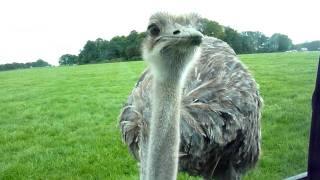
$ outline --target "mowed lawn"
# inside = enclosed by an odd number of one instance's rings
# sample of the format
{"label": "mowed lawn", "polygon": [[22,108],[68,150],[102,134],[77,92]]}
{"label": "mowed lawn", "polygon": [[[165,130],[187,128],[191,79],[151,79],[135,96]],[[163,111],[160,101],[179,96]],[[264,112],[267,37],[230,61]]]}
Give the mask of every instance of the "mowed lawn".
{"label": "mowed lawn", "polygon": [[[139,179],[138,166],[121,141],[117,118],[122,106],[135,83],[145,66],[143,61],[129,62],[52,68],[37,68],[4,72],[0,72],[0,179],[108,179],[112,180]],[[282,53],[241,55],[240,57],[251,70],[260,86],[261,92],[265,103],[262,121],[262,152],[261,159],[257,168],[247,174],[246,179],[279,179],[306,171],[307,154],[310,119],[311,98],[315,80],[317,61],[319,53],[311,52],[302,52],[300,53]],[[197,179],[184,175],[180,174],[179,179]]]}

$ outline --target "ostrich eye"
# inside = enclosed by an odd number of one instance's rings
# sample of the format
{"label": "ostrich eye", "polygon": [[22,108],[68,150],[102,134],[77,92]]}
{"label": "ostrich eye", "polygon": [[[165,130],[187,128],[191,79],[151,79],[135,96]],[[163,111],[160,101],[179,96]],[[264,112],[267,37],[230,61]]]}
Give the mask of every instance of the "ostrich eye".
{"label": "ostrich eye", "polygon": [[152,24],[148,26],[148,29],[149,33],[153,36],[158,36],[160,34],[160,30],[158,26],[156,24]]}

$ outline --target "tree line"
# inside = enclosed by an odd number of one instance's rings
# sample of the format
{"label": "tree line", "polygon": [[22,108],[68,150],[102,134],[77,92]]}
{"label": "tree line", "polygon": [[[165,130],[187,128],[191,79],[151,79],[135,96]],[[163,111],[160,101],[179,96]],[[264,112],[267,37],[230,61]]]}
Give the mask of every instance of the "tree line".
{"label": "tree line", "polygon": [[113,37],[110,41],[99,38],[94,41],[88,40],[78,55],[66,54],[62,55],[59,59],[59,65],[81,64],[96,63],[100,63],[114,61],[125,61],[136,60],[141,59],[140,46],[142,41],[145,36],[145,33],[139,33],[136,31],[131,31],[128,36],[117,36]]}
{"label": "tree line", "polygon": [[320,51],[320,41],[310,41],[312,42],[308,42],[295,45],[295,49],[300,49],[305,48],[310,51]]}
{"label": "tree line", "polygon": [[[292,40],[285,34],[276,33],[269,37],[258,31],[251,31],[239,32],[232,28],[220,25],[218,22],[204,18],[200,20],[202,25],[201,31],[204,35],[218,38],[226,42],[234,49],[237,54],[261,53],[278,52],[282,52],[290,50],[298,50],[303,48],[309,50],[320,50],[320,41],[315,41],[293,45]],[[62,65],[85,64],[94,63],[101,63],[119,61],[124,61],[141,60],[140,45],[146,35],[145,31],[141,33],[134,30],[127,36],[116,36],[109,40],[99,38],[93,41],[92,40],[88,40],[80,51],[80,53],[76,55],[70,54],[64,54],[59,59],[59,64]],[[45,66],[51,66],[46,62],[40,59],[38,61],[29,63],[15,63],[0,65],[0,70],[8,70],[20,68],[40,67]]]}
{"label": "tree line", "polygon": [[[282,52],[294,49],[299,49],[306,46],[310,50],[319,50],[320,46],[320,41],[310,43],[306,43],[297,45],[293,45],[292,40],[285,34],[276,33],[269,37],[258,31],[251,31],[239,32],[232,28],[223,26],[217,22],[204,18],[201,21],[202,26],[201,30],[204,35],[216,37],[228,43],[238,54],[259,53]],[[140,60],[141,58],[140,45],[146,34],[144,32],[140,33],[132,30],[128,36],[115,36],[110,41],[99,38],[94,41],[88,40],[78,55],[66,54],[62,55],[59,60],[60,65],[82,64],[95,63],[100,63],[118,61],[123,61]],[[308,47],[312,46],[312,48]]]}
{"label": "tree line", "polygon": [[34,62],[22,63],[13,63],[1,64],[0,67],[0,71],[11,70],[19,69],[23,69],[37,67],[45,67],[52,66],[49,63],[41,59],[38,59],[38,60]]}

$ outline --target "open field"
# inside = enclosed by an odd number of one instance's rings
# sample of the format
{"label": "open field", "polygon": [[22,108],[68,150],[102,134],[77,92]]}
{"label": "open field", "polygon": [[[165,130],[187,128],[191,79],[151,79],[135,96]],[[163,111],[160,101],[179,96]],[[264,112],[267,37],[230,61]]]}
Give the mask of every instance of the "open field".
{"label": "open field", "polygon": [[[144,62],[130,62],[51,68],[39,68],[4,72],[0,72],[0,179],[104,179],[113,180],[138,179],[138,169],[136,163],[122,143],[117,125],[117,117],[122,106],[144,67]],[[319,53],[303,52],[301,53],[284,53],[241,55],[241,59],[249,66],[260,86],[265,103],[262,122],[262,147],[263,153],[258,167],[247,175],[245,179],[279,179],[299,173],[306,170],[307,154],[310,119],[310,101],[314,86],[317,60]],[[181,174],[178,179],[196,179]]]}

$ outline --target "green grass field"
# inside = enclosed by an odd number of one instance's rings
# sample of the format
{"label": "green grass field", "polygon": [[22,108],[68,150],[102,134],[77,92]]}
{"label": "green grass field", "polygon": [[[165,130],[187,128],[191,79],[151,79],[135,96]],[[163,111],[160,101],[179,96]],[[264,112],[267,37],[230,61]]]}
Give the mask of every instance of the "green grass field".
{"label": "green grass field", "polygon": [[[117,119],[120,109],[145,66],[143,61],[139,62],[130,62],[51,68],[39,68],[4,72],[0,72],[0,179],[107,179],[113,180],[138,179],[138,166],[127,150],[126,146],[121,142]],[[262,157],[256,169],[248,173],[245,179],[279,179],[299,173],[306,170],[307,154],[310,119],[311,96],[313,91],[315,78],[317,61],[319,53],[302,52],[304,53],[280,53],[244,55],[240,56],[243,61],[251,70],[260,86],[265,103],[262,121]],[[184,174],[179,176],[179,179],[193,179]]]}

